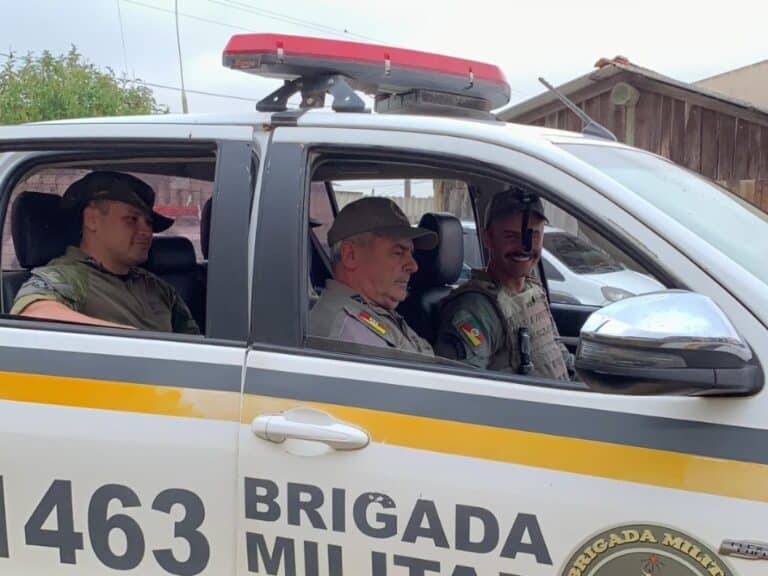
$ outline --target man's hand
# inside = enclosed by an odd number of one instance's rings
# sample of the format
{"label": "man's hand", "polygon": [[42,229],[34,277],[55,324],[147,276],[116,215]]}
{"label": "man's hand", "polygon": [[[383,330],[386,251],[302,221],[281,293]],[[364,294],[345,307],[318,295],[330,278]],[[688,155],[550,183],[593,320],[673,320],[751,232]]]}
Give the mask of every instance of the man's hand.
{"label": "man's hand", "polygon": [[30,304],[23,309],[20,314],[22,316],[79,323],[92,325],[135,330],[135,327],[106,321],[76,312],[65,305],[59,302],[51,300],[38,300]]}

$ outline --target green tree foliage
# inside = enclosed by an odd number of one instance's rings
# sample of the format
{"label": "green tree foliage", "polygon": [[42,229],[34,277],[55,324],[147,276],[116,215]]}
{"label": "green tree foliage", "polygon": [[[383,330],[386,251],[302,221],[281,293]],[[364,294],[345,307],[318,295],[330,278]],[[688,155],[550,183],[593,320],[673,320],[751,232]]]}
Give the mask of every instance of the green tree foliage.
{"label": "green tree foliage", "polygon": [[0,69],[0,124],[9,124],[70,118],[165,113],[167,108],[157,104],[150,88],[139,82],[117,77],[112,69],[102,71],[83,59],[74,45],[66,55],[55,56],[46,50],[39,56],[29,55],[19,58],[11,54]]}

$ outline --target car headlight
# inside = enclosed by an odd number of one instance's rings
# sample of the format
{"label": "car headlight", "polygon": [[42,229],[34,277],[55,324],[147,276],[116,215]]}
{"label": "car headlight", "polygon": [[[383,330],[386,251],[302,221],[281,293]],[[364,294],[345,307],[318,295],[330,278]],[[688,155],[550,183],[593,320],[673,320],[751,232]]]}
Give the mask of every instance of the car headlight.
{"label": "car headlight", "polygon": [[628,291],[621,288],[610,286],[605,286],[601,288],[601,290],[603,296],[607,302],[613,302],[621,300],[636,295],[633,293]]}

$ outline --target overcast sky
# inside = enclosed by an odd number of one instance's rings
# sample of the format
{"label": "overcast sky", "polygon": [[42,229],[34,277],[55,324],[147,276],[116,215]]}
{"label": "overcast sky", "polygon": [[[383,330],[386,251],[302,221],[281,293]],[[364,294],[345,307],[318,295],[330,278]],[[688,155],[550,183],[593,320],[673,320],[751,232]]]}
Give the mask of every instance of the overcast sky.
{"label": "overcast sky", "polygon": [[[186,89],[219,93],[256,100],[278,84],[273,80],[265,80],[221,67],[221,53],[230,35],[248,32],[277,32],[374,42],[491,62],[500,66],[511,85],[513,104],[543,91],[536,79],[540,74],[557,85],[589,72],[598,58],[625,55],[634,63],[684,81],[693,81],[768,58],[765,26],[768,19],[768,1],[731,0],[710,5],[702,1],[648,0],[636,2],[553,0],[519,2],[386,0],[375,2],[354,0],[178,0],[180,34]],[[90,62],[156,84],[181,86],[172,0],[0,0],[0,53],[65,52],[73,43]],[[191,112],[252,110],[255,102],[190,94],[188,98]],[[178,112],[181,106],[179,92],[153,87],[157,100]]]}

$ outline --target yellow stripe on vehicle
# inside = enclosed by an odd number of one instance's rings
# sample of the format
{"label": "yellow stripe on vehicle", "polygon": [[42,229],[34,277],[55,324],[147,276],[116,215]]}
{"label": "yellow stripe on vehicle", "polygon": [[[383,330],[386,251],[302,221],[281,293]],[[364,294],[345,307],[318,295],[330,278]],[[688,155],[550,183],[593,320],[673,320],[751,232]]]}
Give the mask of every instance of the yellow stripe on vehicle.
{"label": "yellow stripe on vehicle", "polygon": [[36,403],[162,415],[237,421],[239,417],[240,393],[204,390],[55,376],[5,372],[0,372],[0,399]]}
{"label": "yellow stripe on vehicle", "polygon": [[0,372],[0,399],[43,404],[159,415],[224,420],[248,424],[259,414],[284,411],[299,406],[310,406],[328,412],[338,419],[360,426],[370,434],[373,442],[539,468],[762,502],[768,502],[768,465],[533,432],[352,407],[246,394],[241,419],[239,393],[66,377]]}
{"label": "yellow stripe on vehicle", "polygon": [[768,502],[768,465],[707,457],[696,455],[510,429],[335,405],[249,395],[245,399],[242,422],[249,423],[258,414],[283,411],[300,406],[310,406],[329,413],[338,419],[363,428],[370,434],[372,442],[495,461],[702,493]]}

